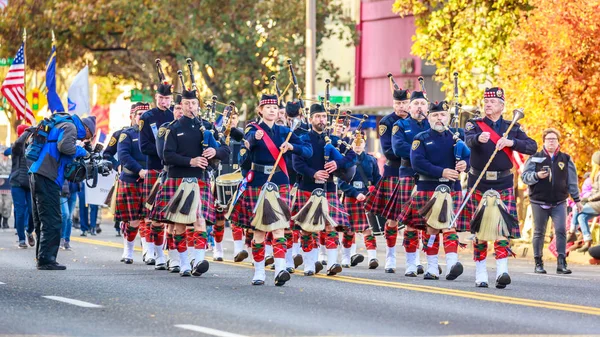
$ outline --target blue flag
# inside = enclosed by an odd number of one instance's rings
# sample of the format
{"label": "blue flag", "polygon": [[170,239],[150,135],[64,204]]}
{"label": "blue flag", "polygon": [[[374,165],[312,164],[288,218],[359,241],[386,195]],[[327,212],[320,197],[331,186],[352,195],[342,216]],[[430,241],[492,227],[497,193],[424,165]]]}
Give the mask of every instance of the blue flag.
{"label": "blue flag", "polygon": [[65,111],[59,96],[56,91],[56,47],[53,41],[52,46],[51,54],[47,62],[46,69],[46,80],[47,94],[48,108],[52,113]]}

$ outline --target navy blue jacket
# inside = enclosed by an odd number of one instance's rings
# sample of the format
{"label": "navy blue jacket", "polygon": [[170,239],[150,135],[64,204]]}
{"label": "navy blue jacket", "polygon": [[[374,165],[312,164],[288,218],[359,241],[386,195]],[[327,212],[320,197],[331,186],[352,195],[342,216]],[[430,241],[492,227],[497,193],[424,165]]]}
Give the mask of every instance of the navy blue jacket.
{"label": "navy blue jacket", "polygon": [[[426,118],[420,122],[410,117],[398,121],[393,125],[392,136],[392,148],[395,155],[406,161],[410,161],[410,152],[414,137],[418,134],[431,128]],[[399,172],[399,177],[411,177],[415,175],[415,172],[411,166],[412,165],[401,165]]]}
{"label": "navy blue jacket", "polygon": [[120,164],[119,160],[115,156],[118,151],[118,139],[123,131],[129,127],[125,127],[116,131],[112,134],[108,145],[103,152],[103,159],[111,161],[114,170],[117,171]]}
{"label": "navy blue jacket", "polygon": [[[255,134],[257,130],[253,124],[249,124],[245,131],[245,138],[249,143],[250,147],[247,153],[249,161],[254,164],[269,166],[274,165],[276,159],[270,153],[263,139],[256,141]],[[289,132],[291,132],[290,128],[274,124],[272,128],[263,122],[258,124],[272,140],[278,149],[284,142]],[[288,143],[293,145],[294,149],[291,153],[300,158],[310,158],[313,153],[310,144],[303,141],[293,133]],[[253,172],[254,176],[249,185],[254,187],[263,186],[269,176],[261,172]],[[289,178],[283,172],[279,171],[274,174],[271,182],[280,185],[289,184]],[[292,170],[292,167],[287,166],[288,171]]]}
{"label": "navy blue jacket", "polygon": [[[310,132],[302,136],[303,141],[310,144],[312,148],[312,155],[308,157],[293,156],[293,165],[295,170],[302,175],[302,180],[300,181],[298,186],[300,190],[311,192],[317,188],[324,188],[328,191],[336,191],[336,186],[331,175],[325,186],[321,183],[315,183],[314,174],[320,170],[324,170],[325,160],[324,156],[326,143],[325,139],[326,133],[318,133],[312,130]],[[356,155],[353,151],[349,151],[341,160],[336,160],[337,168],[348,168],[352,166],[356,163]]]}
{"label": "navy blue jacket", "polygon": [[399,177],[400,157],[395,154],[392,148],[392,131],[394,124],[402,118],[393,112],[392,113],[382,118],[379,123],[378,130],[380,139],[380,143],[383,153],[387,160],[384,166],[384,170],[383,177]]}
{"label": "navy blue jacket", "polygon": [[[428,130],[420,133],[414,137],[410,154],[411,163],[414,170],[421,178],[429,178],[438,179],[438,181],[431,181],[417,180],[417,191],[434,191],[437,186],[444,183],[450,187],[455,191],[462,191],[459,179],[453,183],[442,177],[443,170],[447,168],[455,170],[456,160],[454,153],[454,146],[455,142],[451,133],[447,131],[441,133],[431,129]],[[468,167],[469,157],[461,159],[466,161]]]}
{"label": "navy blue jacket", "polygon": [[[165,135],[164,148],[163,153],[165,164],[169,165],[168,172],[168,177],[172,178],[193,177],[205,179],[205,170],[199,167],[190,167],[191,158],[200,157],[205,149],[203,144],[204,138],[204,134],[200,129],[201,125],[199,119],[184,116],[168,125]],[[221,160],[225,159],[229,154],[230,148],[223,146],[219,146],[216,150],[215,158]]]}
{"label": "navy blue jacket", "polygon": [[364,152],[357,156],[357,167],[359,164],[364,173],[365,177],[364,178],[358,167],[352,181],[348,183],[340,179],[338,181],[338,186],[344,193],[345,197],[356,198],[361,193],[366,195],[368,191],[368,186],[376,185],[381,178],[376,158]]}
{"label": "navy blue jacket", "polygon": [[147,111],[141,116],[139,128],[140,130],[139,145],[142,153],[147,156],[147,168],[150,170],[162,170],[163,165],[157,151],[156,139],[160,126],[166,123],[174,120],[174,116],[172,110],[168,109],[163,111],[156,107]]}
{"label": "navy blue jacket", "polygon": [[139,127],[131,127],[126,129],[121,130],[117,146],[118,154],[122,167],[122,171],[120,175],[120,180],[125,182],[132,183],[139,181],[139,171],[146,168],[146,156],[142,154],[139,145]]}
{"label": "navy blue jacket", "polygon": [[[480,143],[478,138],[483,131],[476,123],[481,120],[492,128],[492,122],[488,117],[469,119],[466,125],[465,130],[466,143],[471,150],[470,164],[472,168],[482,171],[495,149],[495,144],[490,140],[484,144]],[[517,122],[511,130],[507,138],[514,141],[513,150],[524,154],[531,155],[537,152],[537,142],[526,135]],[[499,190],[513,187],[513,174],[507,176],[494,181],[489,181],[483,178],[476,189],[483,192],[489,189],[494,189]],[[498,152],[494,159],[489,166],[488,171],[504,171],[512,169],[513,165],[507,154],[503,150]],[[497,121],[500,123],[500,136],[505,133],[511,123],[512,122],[501,118]],[[468,183],[469,187],[473,186],[478,176],[469,173]]]}

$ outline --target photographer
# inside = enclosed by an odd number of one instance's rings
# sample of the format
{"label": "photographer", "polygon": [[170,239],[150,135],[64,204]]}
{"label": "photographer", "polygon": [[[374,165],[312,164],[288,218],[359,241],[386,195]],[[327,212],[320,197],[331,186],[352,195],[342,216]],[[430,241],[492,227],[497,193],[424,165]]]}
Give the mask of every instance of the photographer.
{"label": "photographer", "polygon": [[[38,148],[37,158],[29,169],[32,198],[33,219],[38,240],[36,245],[37,263],[37,270],[65,270],[66,266],[58,264],[56,258],[60,243],[62,218],[60,211],[60,193],[65,177],[65,167],[76,158],[90,156],[84,148],[76,145],[77,140],[91,139],[95,132],[95,116],[80,119],[77,115],[70,116],[66,113],[55,113],[46,121],[42,121],[40,126],[32,137],[33,142],[27,150]],[[48,126],[48,130],[44,130],[44,122]]]}
{"label": "photographer", "polygon": [[532,155],[526,163],[522,177],[523,182],[529,186],[529,192],[534,221],[534,230],[533,243],[535,263],[535,273],[545,274],[542,260],[544,237],[547,226],[548,218],[551,217],[554,225],[556,238],[556,247],[558,255],[557,274],[570,274],[572,270],[568,269],[565,257],[566,243],[566,231],[567,201],[569,194],[576,203],[578,211],[583,208],[579,198],[578,180],[576,167],[570,156],[560,151],[560,134],[556,129],[550,128],[543,131],[543,137],[544,145],[542,150]]}

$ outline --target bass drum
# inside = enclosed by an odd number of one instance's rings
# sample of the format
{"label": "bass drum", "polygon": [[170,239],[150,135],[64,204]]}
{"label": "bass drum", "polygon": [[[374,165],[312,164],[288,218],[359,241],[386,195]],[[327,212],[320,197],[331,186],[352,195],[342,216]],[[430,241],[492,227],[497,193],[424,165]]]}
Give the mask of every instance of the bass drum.
{"label": "bass drum", "polygon": [[385,231],[385,227],[386,219],[383,217],[376,215],[375,214],[370,212],[366,212],[367,220],[369,224],[370,229],[372,230],[372,234],[375,236],[380,236],[384,235]]}
{"label": "bass drum", "polygon": [[226,208],[231,201],[233,196],[238,189],[239,186],[243,179],[241,172],[230,173],[221,175],[216,178],[217,206],[223,209]]}

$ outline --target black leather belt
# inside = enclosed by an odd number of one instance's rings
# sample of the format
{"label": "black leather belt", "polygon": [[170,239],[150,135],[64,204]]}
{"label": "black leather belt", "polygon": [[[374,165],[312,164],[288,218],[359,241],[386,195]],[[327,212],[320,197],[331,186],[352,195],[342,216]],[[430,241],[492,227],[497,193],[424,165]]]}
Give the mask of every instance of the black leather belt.
{"label": "black leather belt", "polygon": [[257,172],[259,172],[265,174],[270,174],[274,171],[276,173],[281,171],[279,166],[275,167],[272,165],[263,165],[252,163],[251,166],[251,170]]}
{"label": "black leather belt", "polygon": [[409,159],[401,159],[401,166],[407,168],[412,168],[411,163]]}
{"label": "black leather belt", "polygon": [[[511,170],[506,170],[502,171],[486,171],[485,175],[484,175],[483,179],[489,181],[494,181],[512,175],[512,174]],[[480,176],[482,171],[471,167],[469,171],[469,173],[475,176]]]}
{"label": "black leather belt", "polygon": [[401,164],[400,162],[396,161],[394,161],[386,160],[385,165],[389,167],[396,168],[400,168]]}

